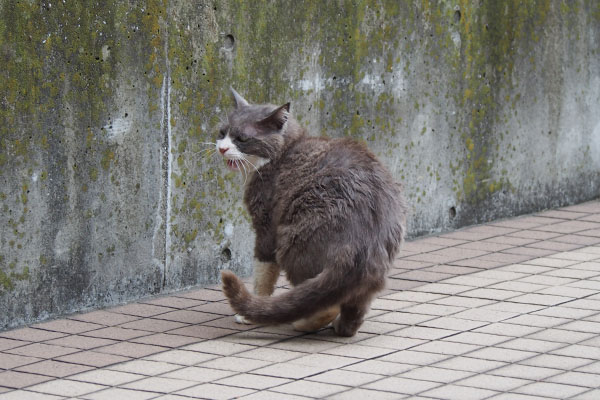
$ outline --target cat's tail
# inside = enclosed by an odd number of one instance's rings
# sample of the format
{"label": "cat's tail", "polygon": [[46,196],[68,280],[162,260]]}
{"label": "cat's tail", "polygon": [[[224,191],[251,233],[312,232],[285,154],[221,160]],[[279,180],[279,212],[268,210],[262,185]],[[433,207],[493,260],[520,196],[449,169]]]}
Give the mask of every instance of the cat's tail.
{"label": "cat's tail", "polygon": [[[322,309],[330,307],[340,303],[357,288],[346,277],[342,278],[331,269],[326,269],[315,277],[305,281],[279,296],[264,297],[252,295],[241,280],[231,271],[225,270],[221,272],[224,293],[227,297],[234,311],[252,322],[260,324],[272,324],[289,323],[309,316]],[[383,288],[385,280],[383,277],[376,288],[361,287],[362,290],[377,291]]]}

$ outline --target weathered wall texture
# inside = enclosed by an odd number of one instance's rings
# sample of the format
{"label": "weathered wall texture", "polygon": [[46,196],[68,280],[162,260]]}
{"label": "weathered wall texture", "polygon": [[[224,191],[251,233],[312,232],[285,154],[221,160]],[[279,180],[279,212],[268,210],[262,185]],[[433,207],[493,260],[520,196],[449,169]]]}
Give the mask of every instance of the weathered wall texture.
{"label": "weathered wall texture", "polygon": [[316,134],[355,137],[366,141],[405,185],[411,207],[410,232],[412,236],[597,197],[600,183],[600,3],[594,0],[566,1],[313,1],[186,1],[182,0],[45,2],[0,0],[0,329],[90,307],[97,307],[216,280],[220,269],[227,267],[246,275],[251,269],[252,234],[241,201],[242,179],[224,169],[219,158],[205,151],[231,103],[227,89],[231,85],[253,102],[292,102],[293,113]]}

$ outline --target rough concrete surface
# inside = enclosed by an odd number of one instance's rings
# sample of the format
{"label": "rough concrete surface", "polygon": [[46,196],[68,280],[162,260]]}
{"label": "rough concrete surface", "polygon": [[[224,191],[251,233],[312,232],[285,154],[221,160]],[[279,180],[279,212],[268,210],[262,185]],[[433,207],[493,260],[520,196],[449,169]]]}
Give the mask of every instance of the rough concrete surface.
{"label": "rough concrete surface", "polygon": [[222,267],[247,275],[251,270],[252,236],[241,201],[243,179],[225,170],[217,156],[205,151],[232,103],[226,89],[231,85],[253,102],[291,103],[294,114],[316,135],[349,136],[366,141],[405,186],[411,210],[409,233],[414,236],[595,198],[600,184],[600,4],[595,1],[356,1],[322,2],[150,1],[135,3],[120,1],[43,2],[0,0],[0,329],[87,308],[99,307],[202,283],[215,282]]}

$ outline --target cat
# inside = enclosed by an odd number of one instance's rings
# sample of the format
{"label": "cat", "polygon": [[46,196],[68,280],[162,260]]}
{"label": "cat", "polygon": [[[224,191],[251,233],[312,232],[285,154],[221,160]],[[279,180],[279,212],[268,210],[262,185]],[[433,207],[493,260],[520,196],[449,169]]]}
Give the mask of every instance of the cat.
{"label": "cat", "polygon": [[[290,102],[281,106],[251,104],[231,87],[235,106],[225,126],[220,129],[215,146],[231,170],[252,172],[245,187],[244,202],[251,217],[256,236],[255,243],[254,296],[250,293],[241,280],[231,271],[225,270],[221,273],[223,291],[237,315],[237,322],[268,324],[293,323],[294,328],[301,331],[316,331],[332,322],[335,333],[341,336],[354,336],[362,324],[375,294],[384,289],[387,272],[401,246],[405,232],[406,208],[400,186],[364,144],[347,138],[333,139],[310,136],[290,114]],[[294,288],[282,294],[269,297],[273,292],[281,269]]]}

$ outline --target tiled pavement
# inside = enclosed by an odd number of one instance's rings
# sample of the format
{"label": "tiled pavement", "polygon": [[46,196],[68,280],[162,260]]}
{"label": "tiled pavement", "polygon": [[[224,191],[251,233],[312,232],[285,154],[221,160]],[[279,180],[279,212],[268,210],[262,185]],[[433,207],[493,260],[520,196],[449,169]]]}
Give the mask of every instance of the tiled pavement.
{"label": "tiled pavement", "polygon": [[594,202],[497,222],[409,242],[391,273],[389,288],[373,303],[373,310],[357,336],[349,339],[334,336],[330,328],[311,335],[294,332],[289,326],[269,327],[235,325],[231,312],[217,286],[148,300],[115,308],[76,315],[16,330],[0,332],[0,399],[185,399],[196,398],[293,399],[316,398],[347,399],[563,399],[600,400],[600,202]]}

